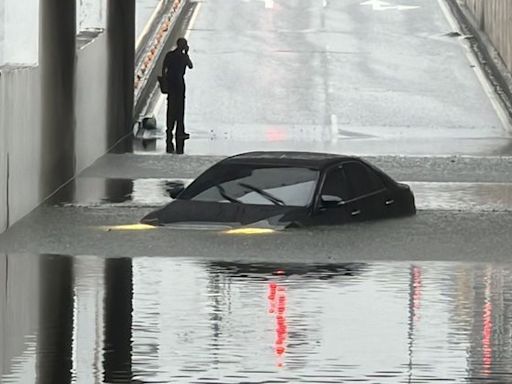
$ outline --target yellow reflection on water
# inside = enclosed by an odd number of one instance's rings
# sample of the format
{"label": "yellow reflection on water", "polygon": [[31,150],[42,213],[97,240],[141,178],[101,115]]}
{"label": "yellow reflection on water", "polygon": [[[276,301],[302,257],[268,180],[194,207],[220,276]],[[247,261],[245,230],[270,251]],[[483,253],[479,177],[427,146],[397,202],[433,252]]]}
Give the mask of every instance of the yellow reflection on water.
{"label": "yellow reflection on water", "polygon": [[139,224],[118,225],[105,227],[107,231],[139,231],[155,229],[158,227],[152,225],[137,223]]}
{"label": "yellow reflection on water", "polygon": [[273,233],[276,231],[275,230],[268,228],[234,228],[236,229],[231,229],[223,232],[227,234],[240,235],[247,235],[268,234]]}

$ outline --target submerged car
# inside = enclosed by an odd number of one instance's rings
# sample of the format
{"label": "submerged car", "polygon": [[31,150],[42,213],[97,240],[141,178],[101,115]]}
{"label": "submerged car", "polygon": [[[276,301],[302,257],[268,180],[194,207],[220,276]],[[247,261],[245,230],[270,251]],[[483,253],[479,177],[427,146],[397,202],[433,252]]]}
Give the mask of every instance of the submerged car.
{"label": "submerged car", "polygon": [[170,193],[175,200],[162,208],[150,213],[140,221],[145,224],[156,225],[180,224],[225,225],[231,227],[254,225],[284,228],[294,226],[329,225],[413,215],[416,211],[413,193],[407,185],[395,181],[379,169],[361,158],[334,154],[302,152],[249,152],[229,157],[217,163],[203,173],[188,186],[176,185]]}

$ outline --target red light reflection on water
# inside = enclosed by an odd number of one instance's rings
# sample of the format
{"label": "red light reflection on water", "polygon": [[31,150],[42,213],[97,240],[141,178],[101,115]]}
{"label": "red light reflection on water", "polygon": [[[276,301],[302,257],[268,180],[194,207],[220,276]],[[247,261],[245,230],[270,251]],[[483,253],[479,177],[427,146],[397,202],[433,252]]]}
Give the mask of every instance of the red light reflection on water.
{"label": "red light reflection on water", "polygon": [[492,318],[492,303],[488,302],[484,304],[483,323],[482,341],[483,355],[483,369],[485,374],[489,374],[492,361],[492,346],[491,342],[492,336],[492,325],[493,327]]}
{"label": "red light reflection on water", "polygon": [[493,352],[492,347],[492,332],[493,322],[492,320],[493,308],[491,300],[491,287],[490,280],[492,276],[488,275],[486,280],[485,299],[485,304],[484,304],[482,320],[483,321],[482,338],[482,354],[483,374],[488,375],[491,373],[490,368],[491,368],[493,356],[492,355]]}
{"label": "red light reflection on water", "polygon": [[274,350],[277,360],[277,366],[282,368],[283,364],[284,355],[286,351],[286,343],[288,334],[286,314],[287,298],[286,288],[274,282],[270,282],[268,286],[269,314],[274,315],[276,320],[275,325],[275,335]]}
{"label": "red light reflection on water", "polygon": [[412,283],[412,299],[413,319],[414,323],[418,322],[420,317],[419,312],[421,305],[421,301],[422,291],[421,293],[422,285],[422,272],[421,268],[414,266],[412,270],[412,278],[413,282]]}

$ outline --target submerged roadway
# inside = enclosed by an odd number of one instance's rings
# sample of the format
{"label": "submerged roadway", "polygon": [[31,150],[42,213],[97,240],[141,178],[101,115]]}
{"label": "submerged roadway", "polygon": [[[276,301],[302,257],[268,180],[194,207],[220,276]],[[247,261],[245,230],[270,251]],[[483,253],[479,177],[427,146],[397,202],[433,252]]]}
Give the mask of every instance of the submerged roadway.
{"label": "submerged roadway", "polygon": [[[8,383],[132,383],[349,382],[386,383],[473,382],[484,383],[509,382],[512,374],[511,316],[512,140],[506,115],[472,55],[442,0],[209,0],[188,2],[183,33],[189,40],[194,69],[187,73],[186,128],[191,135],[182,154],[164,154],[164,139],[134,139],[131,153],[107,153],[41,206],[0,235],[0,274],[5,291],[0,306],[3,366],[0,381]],[[191,179],[224,156],[251,150],[308,150],[361,155],[393,177],[411,185],[419,211],[412,217],[342,226],[291,230],[257,235],[231,235],[219,230],[156,229],[143,231],[119,230],[116,226],[136,223],[146,214],[170,201],[165,182]],[[161,129],[165,123],[165,98],[159,98],[154,111]]]}
{"label": "submerged roadway", "polygon": [[[195,68],[187,73],[186,126],[192,137],[185,142],[184,155],[162,154],[164,140],[134,141],[134,153],[106,154],[45,205],[0,235],[0,250],[8,252],[91,254],[110,256],[166,255],[244,258],[257,256],[267,258],[331,260],[387,259],[508,260],[512,239],[507,234],[512,222],[511,158],[512,142],[505,115],[462,38],[453,37],[456,25],[441,1],[408,0],[408,7],[377,7],[374,2],[346,1],[313,1],[213,0],[189,3],[184,13],[188,19],[182,34],[188,37]],[[243,151],[264,149],[325,151],[363,155],[399,181],[410,182],[417,197],[418,215],[411,218],[337,228],[294,231],[265,238],[235,238],[216,233],[164,230],[134,233],[105,232],[105,226],[134,223],[157,206],[167,203],[165,179],[191,179],[221,157]],[[165,101],[162,97],[154,110],[160,127],[165,123]]]}

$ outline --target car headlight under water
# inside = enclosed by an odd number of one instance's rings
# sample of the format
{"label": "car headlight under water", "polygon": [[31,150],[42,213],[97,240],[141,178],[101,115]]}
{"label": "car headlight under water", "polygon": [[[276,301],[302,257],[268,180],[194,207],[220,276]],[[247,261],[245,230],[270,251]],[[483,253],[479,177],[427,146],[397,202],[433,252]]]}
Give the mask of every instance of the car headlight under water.
{"label": "car headlight under water", "polygon": [[144,231],[158,228],[155,226],[146,224],[138,223],[139,224],[118,225],[103,227],[108,231]]}
{"label": "car headlight under water", "polygon": [[231,229],[224,231],[225,234],[234,235],[249,235],[268,234],[274,233],[277,232],[273,229],[267,228],[233,228],[235,229]]}

